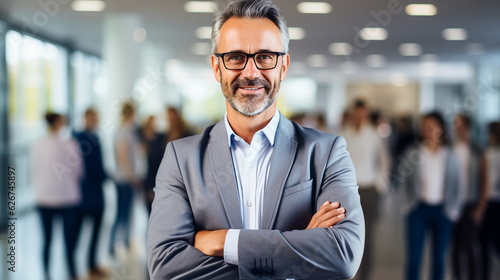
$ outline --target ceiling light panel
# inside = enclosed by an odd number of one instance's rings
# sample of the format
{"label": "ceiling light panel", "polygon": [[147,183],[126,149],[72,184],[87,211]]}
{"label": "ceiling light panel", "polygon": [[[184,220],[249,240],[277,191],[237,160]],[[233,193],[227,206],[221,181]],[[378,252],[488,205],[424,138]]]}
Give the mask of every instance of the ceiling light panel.
{"label": "ceiling light panel", "polygon": [[386,29],[378,27],[368,27],[370,28],[365,28],[361,29],[359,34],[362,39],[365,40],[386,40],[388,37],[388,33]]}
{"label": "ceiling light panel", "polygon": [[318,54],[315,54],[308,56],[307,61],[308,65],[312,67],[323,67],[327,66],[329,62],[328,61],[327,57],[324,55]]}
{"label": "ceiling light panel", "polygon": [[331,12],[332,10],[332,5],[326,2],[302,2],[297,5],[297,9],[300,13],[313,14],[327,14]]}
{"label": "ceiling light panel", "polygon": [[106,3],[102,1],[98,0],[78,0],[73,2],[71,6],[74,11],[89,12],[99,12],[105,10],[106,6]]}
{"label": "ceiling light panel", "polygon": [[207,55],[211,54],[211,44],[209,43],[203,42],[199,42],[194,44],[193,44],[191,48],[192,53],[193,53],[196,55]]}
{"label": "ceiling light panel", "polygon": [[329,49],[330,53],[334,55],[351,55],[353,51],[353,50],[352,46],[348,43],[342,42],[338,42],[330,44]]}
{"label": "ceiling light panel", "polygon": [[184,9],[186,12],[195,13],[212,13],[216,12],[218,7],[216,3],[212,1],[189,1],[184,4]]}
{"label": "ceiling light panel", "polygon": [[466,40],[468,36],[467,32],[465,29],[461,28],[447,28],[442,31],[442,35],[445,40],[456,41]]}
{"label": "ceiling light panel", "polygon": [[211,39],[211,37],[212,27],[210,26],[200,26],[202,27],[198,27],[195,32],[197,38],[202,39]]}
{"label": "ceiling light panel", "polygon": [[420,56],[422,53],[422,49],[421,45],[414,43],[404,43],[406,44],[401,44],[399,47],[399,51],[402,56]]}
{"label": "ceiling light panel", "polygon": [[437,14],[437,9],[435,5],[429,4],[411,4],[407,6],[406,5],[405,11],[408,15],[413,16],[433,16]]}
{"label": "ceiling light panel", "polygon": [[146,29],[142,28],[137,28],[133,33],[133,39],[136,43],[140,43],[144,41],[147,37],[147,33]]}
{"label": "ceiling light panel", "polygon": [[288,28],[289,36],[290,40],[301,40],[305,38],[306,33],[304,29],[299,27],[290,27]]}

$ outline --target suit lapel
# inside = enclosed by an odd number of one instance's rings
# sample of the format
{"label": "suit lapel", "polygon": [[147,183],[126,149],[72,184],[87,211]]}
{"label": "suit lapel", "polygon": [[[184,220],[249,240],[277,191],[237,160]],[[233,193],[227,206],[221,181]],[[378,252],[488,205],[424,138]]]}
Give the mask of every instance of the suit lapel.
{"label": "suit lapel", "polygon": [[291,122],[280,114],[280,121],[277,129],[273,153],[271,161],[270,171],[268,180],[264,190],[263,206],[261,222],[261,229],[272,229],[279,207],[285,183],[294,161],[297,147],[297,141],[293,138],[294,132],[294,128]]}
{"label": "suit lapel", "polygon": [[213,167],[225,211],[232,229],[243,229],[241,212],[237,186],[232,159],[227,139],[227,134],[224,125],[224,121],[219,121],[212,130],[209,145],[211,162]]}

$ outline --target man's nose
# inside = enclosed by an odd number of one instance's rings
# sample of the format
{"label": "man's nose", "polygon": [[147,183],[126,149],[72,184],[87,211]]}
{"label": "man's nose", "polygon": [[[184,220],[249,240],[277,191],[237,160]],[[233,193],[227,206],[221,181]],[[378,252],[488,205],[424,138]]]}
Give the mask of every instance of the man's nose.
{"label": "man's nose", "polygon": [[260,77],[261,74],[259,69],[256,67],[256,63],[255,62],[254,57],[253,57],[248,58],[248,59],[246,67],[242,70],[242,77],[247,78],[250,80],[252,80],[258,77]]}

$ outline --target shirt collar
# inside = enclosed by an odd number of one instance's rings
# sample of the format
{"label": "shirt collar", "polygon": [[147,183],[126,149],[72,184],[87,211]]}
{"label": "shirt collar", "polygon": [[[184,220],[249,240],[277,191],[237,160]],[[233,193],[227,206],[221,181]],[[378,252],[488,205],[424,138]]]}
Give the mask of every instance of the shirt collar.
{"label": "shirt collar", "polygon": [[[274,145],[275,137],[277,129],[279,122],[280,116],[279,110],[276,109],[275,113],[270,121],[263,129],[259,130],[256,134],[262,132],[268,140],[272,147]],[[235,134],[230,125],[227,118],[227,112],[226,112],[224,117],[224,121],[226,129],[228,142],[228,143],[231,148],[232,138],[235,137],[239,137],[239,136]]]}

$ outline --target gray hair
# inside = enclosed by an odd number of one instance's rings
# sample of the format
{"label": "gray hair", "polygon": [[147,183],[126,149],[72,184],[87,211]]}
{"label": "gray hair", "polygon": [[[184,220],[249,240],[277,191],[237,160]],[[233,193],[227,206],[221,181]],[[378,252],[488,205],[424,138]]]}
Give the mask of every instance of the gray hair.
{"label": "gray hair", "polygon": [[289,36],[286,21],[277,6],[270,0],[234,0],[227,5],[224,9],[218,12],[214,18],[212,26],[212,34],[211,38],[212,42],[212,52],[215,53],[219,39],[220,29],[225,22],[232,17],[243,18],[266,18],[272,21],[279,29],[281,33],[283,49],[283,52],[288,53]]}

